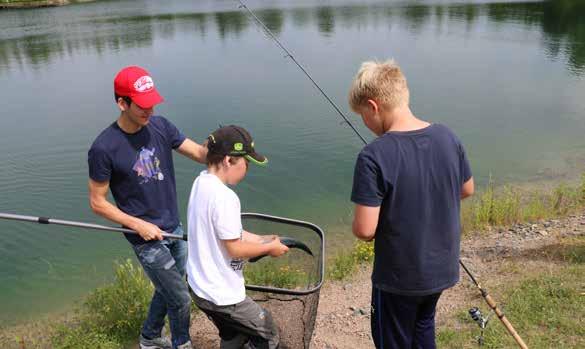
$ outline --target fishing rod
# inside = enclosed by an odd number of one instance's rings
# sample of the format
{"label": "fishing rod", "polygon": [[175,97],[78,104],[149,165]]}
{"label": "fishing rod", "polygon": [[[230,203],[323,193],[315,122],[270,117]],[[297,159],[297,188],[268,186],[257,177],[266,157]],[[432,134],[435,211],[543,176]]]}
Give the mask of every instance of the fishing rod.
{"label": "fishing rod", "polygon": [[[342,118],[344,121],[362,141],[367,146],[367,142],[345,115],[344,115],[340,109],[317,83],[313,77],[308,72],[298,61],[286,47],[276,37],[272,32],[242,0],[236,0],[240,5],[239,7],[247,11],[261,29],[286,53],[286,57],[290,58],[311,82]],[[486,302],[502,322],[511,335],[513,336],[520,348],[524,349],[528,348],[503,313],[498,307],[496,303],[487,292],[486,290],[482,288],[473,275],[460,258],[459,262],[467,274],[476,286],[477,286]]]}
{"label": "fishing rod", "polygon": [[317,83],[308,72],[296,59],[288,49],[276,38],[272,32],[255,14],[252,10],[248,8],[246,4],[242,0],[237,0],[241,6],[238,7],[245,9],[249,14],[255,21],[276,44],[286,53],[286,57],[290,58],[305,75],[312,83],[318,90],[321,94],[331,105],[336,111],[350,127],[361,140],[367,145],[367,142],[340,109],[331,99]]}
{"label": "fishing rod", "polygon": [[[88,223],[57,219],[45,217],[39,217],[20,215],[4,213],[0,213],[0,219],[3,219],[29,222],[43,224],[52,224],[59,225],[82,228],[105,231],[128,233],[138,235],[138,232],[130,229]],[[187,240],[187,234],[180,235],[167,233],[163,232],[161,235],[166,238]]]}
{"label": "fishing rod", "polygon": [[[478,289],[487,304],[500,320],[504,326],[517,343],[521,349],[528,349],[528,347],[516,331],[501,309],[499,308],[497,304],[484,288],[482,287],[472,274],[460,259],[460,264],[470,277],[472,281]],[[482,318],[478,310],[476,314],[473,310],[477,310],[477,308],[472,308],[470,311],[470,314],[474,320],[478,322],[478,323],[482,329],[482,334],[479,339],[481,346],[483,339],[483,330],[488,321]],[[478,317],[474,317],[474,314],[480,315]]]}

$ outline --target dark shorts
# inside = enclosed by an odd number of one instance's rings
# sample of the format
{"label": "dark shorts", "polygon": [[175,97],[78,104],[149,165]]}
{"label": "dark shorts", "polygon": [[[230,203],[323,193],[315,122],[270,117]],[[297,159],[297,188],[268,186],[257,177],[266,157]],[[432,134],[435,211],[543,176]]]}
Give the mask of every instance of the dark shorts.
{"label": "dark shorts", "polygon": [[441,293],[424,296],[403,296],[385,292],[373,286],[372,291],[372,307],[371,326],[372,336],[377,349],[435,349],[435,309]]}
{"label": "dark shorts", "polygon": [[205,313],[218,329],[221,340],[221,349],[257,348],[268,349],[273,349],[278,348],[279,342],[279,336],[277,327],[270,313],[261,307],[249,297],[246,297],[244,301],[232,305],[218,306],[209,301],[199,297],[191,291],[192,298],[196,305]]}

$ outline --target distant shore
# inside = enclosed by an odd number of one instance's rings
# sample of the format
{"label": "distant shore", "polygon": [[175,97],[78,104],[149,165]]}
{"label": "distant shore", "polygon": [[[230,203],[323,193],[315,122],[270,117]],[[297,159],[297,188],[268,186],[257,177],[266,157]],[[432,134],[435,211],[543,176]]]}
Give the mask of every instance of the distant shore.
{"label": "distant shore", "polygon": [[91,2],[96,0],[38,0],[34,1],[12,0],[0,0],[0,9],[9,9],[30,8],[53,7],[62,6],[77,3]]}

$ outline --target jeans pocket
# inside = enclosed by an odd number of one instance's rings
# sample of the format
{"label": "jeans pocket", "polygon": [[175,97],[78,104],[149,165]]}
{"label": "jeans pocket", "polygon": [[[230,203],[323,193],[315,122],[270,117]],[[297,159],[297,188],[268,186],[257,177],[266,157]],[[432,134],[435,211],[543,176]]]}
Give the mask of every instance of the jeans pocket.
{"label": "jeans pocket", "polygon": [[134,246],[135,252],[141,264],[146,268],[158,270],[162,269],[167,270],[171,269],[175,264],[175,260],[167,246],[158,241],[155,242],[147,243],[140,245]]}

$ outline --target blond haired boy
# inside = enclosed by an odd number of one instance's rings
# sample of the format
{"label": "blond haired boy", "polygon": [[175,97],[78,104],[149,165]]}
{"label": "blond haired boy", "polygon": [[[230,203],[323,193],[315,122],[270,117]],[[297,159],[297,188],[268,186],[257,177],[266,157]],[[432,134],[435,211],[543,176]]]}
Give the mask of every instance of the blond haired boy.
{"label": "blond haired boy", "polygon": [[374,240],[375,257],[372,278],[372,305],[371,328],[373,340],[377,348],[435,348],[435,308],[442,291],[455,285],[459,280],[460,200],[473,194],[474,183],[463,145],[453,132],[443,125],[422,120],[414,115],[409,106],[410,93],[406,79],[400,68],[393,60],[383,62],[364,62],[352,83],[349,94],[349,104],[352,110],[361,116],[364,124],[378,137],[359,152],[355,167],[351,200],[356,204],[352,229],[355,236],[366,241]]}

